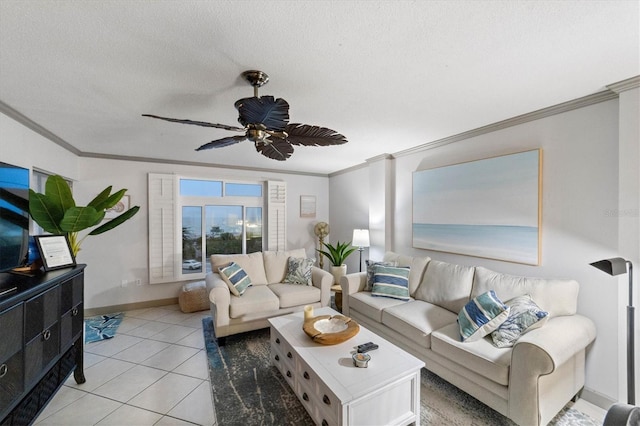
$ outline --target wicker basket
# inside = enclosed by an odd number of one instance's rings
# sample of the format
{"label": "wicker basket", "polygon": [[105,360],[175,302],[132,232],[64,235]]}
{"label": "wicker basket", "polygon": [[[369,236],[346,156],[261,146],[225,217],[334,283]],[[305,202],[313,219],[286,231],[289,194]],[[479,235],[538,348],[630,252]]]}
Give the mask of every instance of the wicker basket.
{"label": "wicker basket", "polygon": [[204,281],[186,283],[182,288],[179,295],[179,305],[182,312],[187,313],[201,311],[209,309],[209,301],[207,296],[206,285]]}

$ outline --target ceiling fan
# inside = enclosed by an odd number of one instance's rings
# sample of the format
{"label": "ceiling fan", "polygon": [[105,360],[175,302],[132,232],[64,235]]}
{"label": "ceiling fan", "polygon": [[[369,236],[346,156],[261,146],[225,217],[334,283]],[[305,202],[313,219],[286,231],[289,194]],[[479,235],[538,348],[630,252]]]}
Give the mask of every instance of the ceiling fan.
{"label": "ceiling fan", "polygon": [[209,142],[197,148],[196,151],[229,146],[248,139],[254,143],[257,151],[268,158],[283,161],[289,158],[294,151],[293,145],[318,146],[325,146],[343,144],[348,142],[345,136],[331,129],[311,125],[295,123],[289,123],[289,104],[282,98],[276,99],[272,96],[258,96],[258,89],[269,81],[268,75],[262,71],[250,70],[242,73],[242,77],[254,87],[254,96],[241,99],[235,102],[235,107],[239,113],[238,121],[243,127],[239,127],[193,120],[169,118],[144,113],[143,116],[179,123],[217,128],[244,133],[243,135],[231,136]]}

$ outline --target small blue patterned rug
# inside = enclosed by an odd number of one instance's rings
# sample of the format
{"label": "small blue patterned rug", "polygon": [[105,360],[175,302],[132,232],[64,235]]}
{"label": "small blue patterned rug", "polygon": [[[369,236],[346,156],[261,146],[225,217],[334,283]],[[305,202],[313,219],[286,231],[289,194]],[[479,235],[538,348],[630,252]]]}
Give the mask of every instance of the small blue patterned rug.
{"label": "small blue patterned rug", "polygon": [[[285,380],[276,368],[270,364],[270,329],[264,329],[228,336],[224,346],[219,347],[216,340],[211,317],[205,317],[202,322],[208,360],[214,405],[218,425],[313,425],[313,422]],[[423,368],[421,372],[421,424],[434,425],[515,426],[512,421],[427,370]],[[570,407],[570,403],[548,424],[554,426],[599,426],[600,424],[585,414]]]}
{"label": "small blue patterned rug", "polygon": [[84,334],[85,338],[85,343],[90,343],[110,339],[114,337],[121,322],[124,317],[123,313],[102,315],[86,318],[84,322],[85,324]]}

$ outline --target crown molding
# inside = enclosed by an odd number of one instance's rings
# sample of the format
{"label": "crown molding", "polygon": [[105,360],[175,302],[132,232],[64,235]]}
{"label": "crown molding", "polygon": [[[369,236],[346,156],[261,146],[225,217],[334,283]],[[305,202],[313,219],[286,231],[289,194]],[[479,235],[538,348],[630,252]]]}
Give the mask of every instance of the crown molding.
{"label": "crown molding", "polygon": [[354,166],[336,171],[337,172],[332,172],[328,174],[329,178],[337,176],[355,171],[360,169],[367,168],[369,164],[365,163],[361,163]]}
{"label": "crown molding", "polygon": [[257,168],[206,163],[142,157],[115,155],[87,152],[83,152],[63,139],[5,103],[0,100],[0,112],[3,113],[26,127],[79,157],[114,160],[156,163],[219,168],[226,169],[256,171],[266,173],[271,173],[301,175],[319,177],[328,177],[328,174],[322,173],[317,173],[293,171],[285,171],[277,169]]}
{"label": "crown molding", "polygon": [[496,131],[533,121],[618,98],[619,91],[628,90],[640,86],[640,76],[636,76],[608,86],[606,90],[535,111],[514,117],[495,123],[423,144],[392,154],[384,154],[365,160],[366,162],[356,166],[330,173],[329,177],[335,176],[355,170],[366,166],[372,162],[387,158],[395,158],[409,155],[436,148]]}
{"label": "crown molding", "polygon": [[385,153],[366,159],[366,163],[371,163],[384,160],[392,159],[394,158],[393,154]]}
{"label": "crown molding", "polygon": [[640,87],[640,75],[639,75],[605,86],[610,90],[618,94],[622,92]]}
{"label": "crown molding", "polygon": [[10,106],[1,101],[0,102],[0,111],[6,115],[33,131],[37,133],[76,155],[80,155],[81,151],[58,136],[21,113]]}
{"label": "crown molding", "polygon": [[176,160],[171,160],[148,157],[141,157],[117,155],[97,153],[83,152],[77,155],[80,157],[87,158],[126,161],[166,164],[202,167],[249,171],[255,172],[300,175],[318,177],[328,177],[328,175],[323,173],[317,173],[297,171],[291,171],[275,169],[236,166],[225,164],[206,163],[200,162]]}
{"label": "crown molding", "polygon": [[411,155],[415,153],[440,147],[446,145],[504,129],[570,111],[610,100],[617,99],[618,94],[609,90],[605,90],[600,92],[549,107],[514,117],[455,135],[440,139],[392,154],[396,157]]}

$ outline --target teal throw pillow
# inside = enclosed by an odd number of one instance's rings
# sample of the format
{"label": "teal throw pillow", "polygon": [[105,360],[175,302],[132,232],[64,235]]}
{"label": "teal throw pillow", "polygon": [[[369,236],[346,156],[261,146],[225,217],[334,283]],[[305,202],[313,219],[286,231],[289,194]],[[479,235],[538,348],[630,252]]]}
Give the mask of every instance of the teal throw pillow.
{"label": "teal throw pillow", "polygon": [[510,308],[500,301],[493,290],[489,290],[473,299],[467,303],[458,315],[458,320],[459,330],[463,341],[468,342],[477,341],[495,330],[508,318]]}
{"label": "teal throw pillow", "polygon": [[306,285],[312,285],[312,267],[316,259],[288,257],[288,270],[285,278],[283,282],[286,283]]}
{"label": "teal throw pillow", "polygon": [[519,337],[526,332],[540,327],[545,324],[548,319],[548,312],[542,310],[531,298],[529,295],[518,296],[504,303],[510,307],[510,312],[508,317],[491,335],[494,345],[501,348],[513,346]]}
{"label": "teal throw pillow", "polygon": [[410,267],[396,267],[380,265],[376,265],[374,268],[374,275],[371,295],[377,297],[387,297],[406,301],[410,300],[410,296],[408,283],[408,279],[410,271]]}
{"label": "teal throw pillow", "polygon": [[233,294],[240,297],[250,285],[251,287],[251,282],[250,278],[241,266],[234,262],[231,262],[225,266],[221,266],[218,270],[221,276],[226,283]]}

